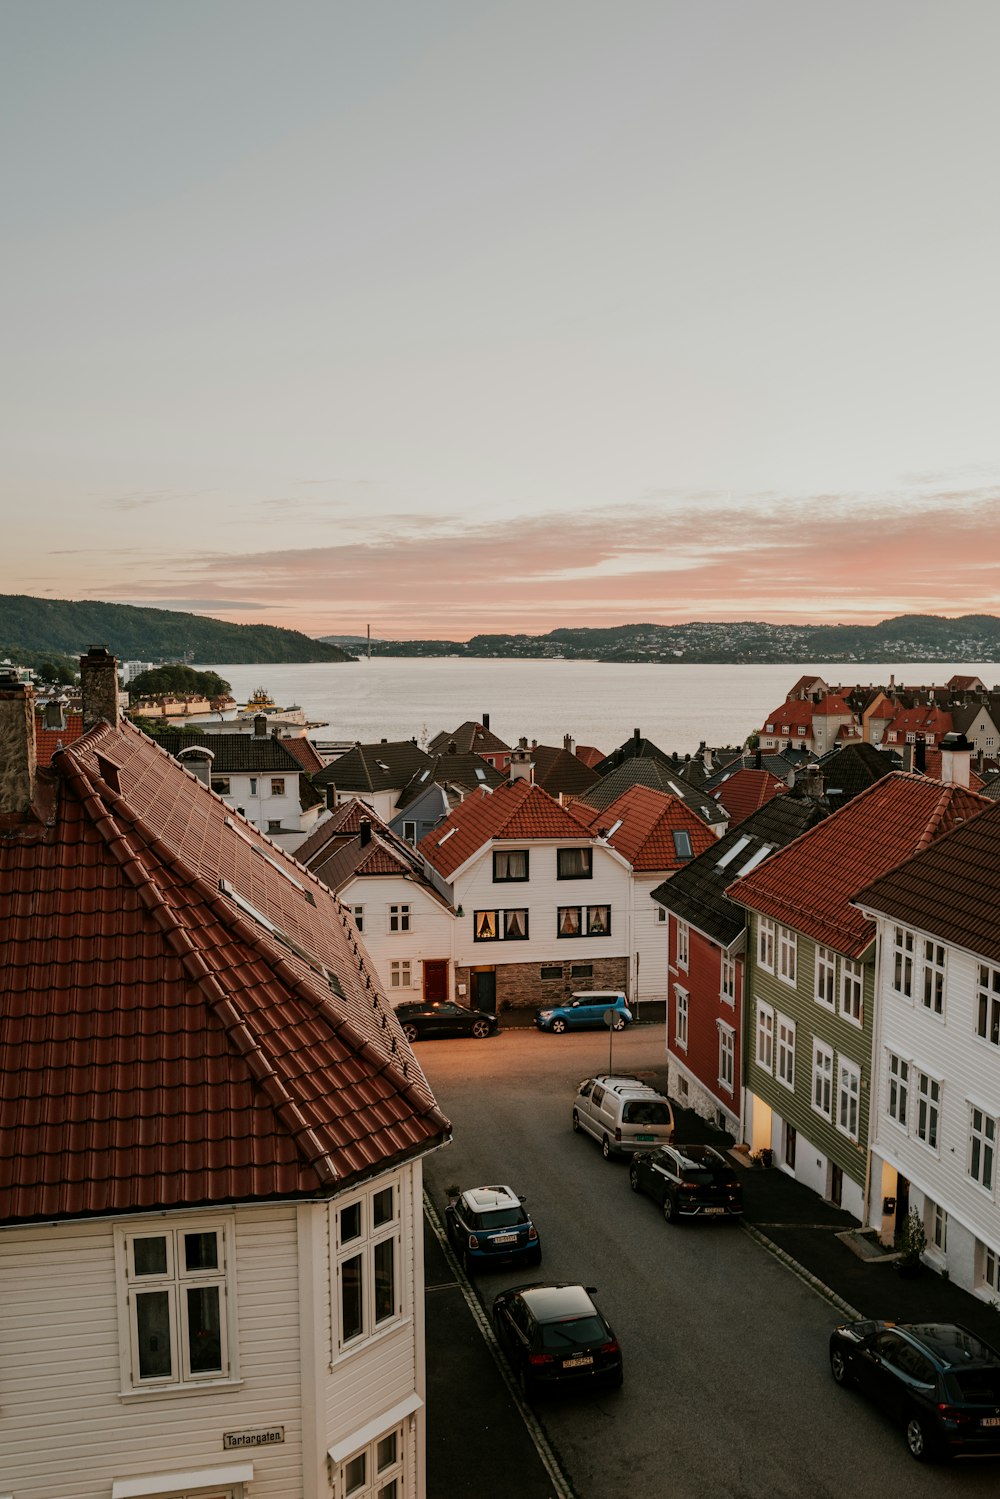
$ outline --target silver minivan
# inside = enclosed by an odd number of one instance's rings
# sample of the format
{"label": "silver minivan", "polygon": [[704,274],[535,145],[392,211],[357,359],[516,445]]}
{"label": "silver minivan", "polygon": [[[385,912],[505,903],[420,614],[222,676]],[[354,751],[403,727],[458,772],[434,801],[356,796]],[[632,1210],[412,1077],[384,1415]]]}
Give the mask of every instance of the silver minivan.
{"label": "silver minivan", "polygon": [[671,1142],[674,1135],[674,1120],[670,1100],[635,1077],[616,1075],[599,1075],[581,1082],[573,1107],[572,1124],[574,1131],[590,1133],[601,1145],[604,1156],[627,1155]]}

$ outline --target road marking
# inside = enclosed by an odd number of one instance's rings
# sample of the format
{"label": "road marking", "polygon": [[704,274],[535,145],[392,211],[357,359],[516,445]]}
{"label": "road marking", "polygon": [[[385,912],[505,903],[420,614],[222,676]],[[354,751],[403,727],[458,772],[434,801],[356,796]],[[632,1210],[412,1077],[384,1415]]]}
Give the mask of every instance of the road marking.
{"label": "road marking", "polygon": [[423,1196],[424,1214],[443,1252],[449,1267],[456,1275],[455,1284],[460,1290],[512,1397],[543,1465],[553,1485],[553,1499],[576,1499],[575,1493],[542,1427],[519,1389],[512,1372],[499,1346],[492,1326],[459,1263],[445,1234],[437,1211],[425,1188]]}

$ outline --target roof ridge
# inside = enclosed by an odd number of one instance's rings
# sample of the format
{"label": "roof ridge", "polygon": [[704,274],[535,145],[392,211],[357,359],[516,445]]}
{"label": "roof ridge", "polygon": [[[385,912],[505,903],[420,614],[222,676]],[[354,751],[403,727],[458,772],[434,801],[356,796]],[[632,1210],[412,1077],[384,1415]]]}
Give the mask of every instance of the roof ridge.
{"label": "roof ridge", "polygon": [[954,800],[954,792],[961,788],[945,784],[922,834],[916,845],[915,852],[920,852],[926,849],[937,838],[939,828]]}

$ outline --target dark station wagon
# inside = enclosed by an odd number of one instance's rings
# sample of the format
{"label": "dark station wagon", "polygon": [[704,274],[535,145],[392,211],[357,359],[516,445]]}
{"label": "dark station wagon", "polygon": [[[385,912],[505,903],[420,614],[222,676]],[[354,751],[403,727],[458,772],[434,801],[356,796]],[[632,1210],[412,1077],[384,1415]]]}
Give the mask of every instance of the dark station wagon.
{"label": "dark station wagon", "polygon": [[717,1150],[707,1145],[679,1145],[663,1147],[635,1155],[630,1163],[629,1178],[633,1191],[645,1193],[658,1202],[668,1223],[687,1218],[739,1219],[743,1213],[742,1187],[735,1169]]}
{"label": "dark station wagon", "polygon": [[597,1288],[565,1283],[535,1283],[512,1288],[495,1297],[492,1314],[494,1330],[523,1391],[528,1394],[550,1389],[596,1386],[619,1388],[624,1380],[621,1349],[612,1328],[591,1299]]}

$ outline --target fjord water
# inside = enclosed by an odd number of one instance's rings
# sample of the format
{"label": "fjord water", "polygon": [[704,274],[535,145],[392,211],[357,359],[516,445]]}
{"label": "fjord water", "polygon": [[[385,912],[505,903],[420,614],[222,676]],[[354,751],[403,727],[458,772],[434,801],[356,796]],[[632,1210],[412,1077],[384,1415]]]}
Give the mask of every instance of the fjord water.
{"label": "fjord water", "polygon": [[702,740],[711,745],[741,744],[782,700],[804,673],[819,675],[829,684],[943,683],[955,674],[978,675],[990,687],[1000,675],[998,663],[959,663],[762,665],[632,664],[553,660],[534,661],[372,657],[352,663],[254,666],[213,664],[242,704],[261,685],[280,706],[301,705],[309,719],[329,726],[312,732],[316,738],[345,742],[428,738],[488,713],[492,730],[509,745],[522,736],[550,745],[562,745],[564,734],[608,752],[637,729],[666,751],[694,752]]}

